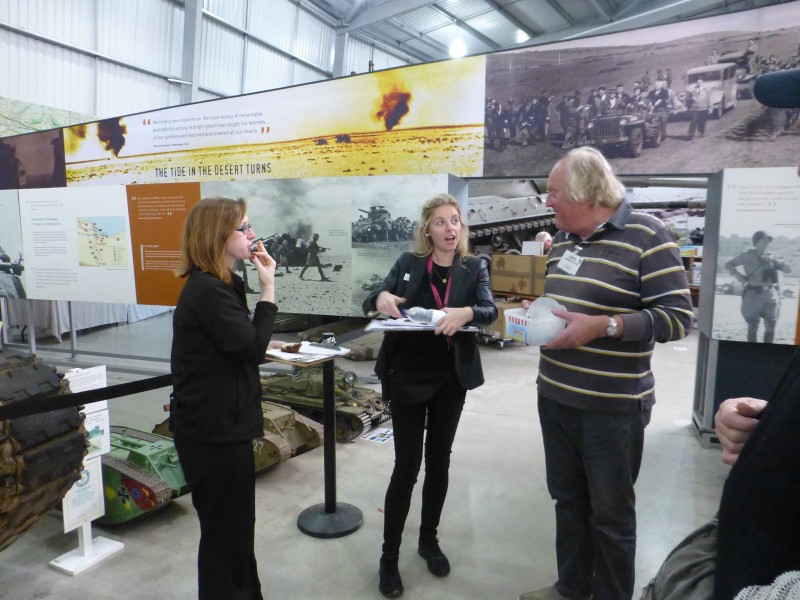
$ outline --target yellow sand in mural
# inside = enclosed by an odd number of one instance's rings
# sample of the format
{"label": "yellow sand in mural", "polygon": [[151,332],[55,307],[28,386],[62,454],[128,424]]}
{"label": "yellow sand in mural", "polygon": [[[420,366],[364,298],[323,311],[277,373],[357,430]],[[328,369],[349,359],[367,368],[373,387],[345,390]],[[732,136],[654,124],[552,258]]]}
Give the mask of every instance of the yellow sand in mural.
{"label": "yellow sand in mural", "polygon": [[381,175],[393,174],[448,173],[466,177],[480,176],[482,168],[483,125],[470,125],[397,130],[377,133],[346,134],[269,144],[221,147],[119,158],[100,159],[67,165],[67,181],[70,186],[101,182],[113,184],[155,183],[249,179]]}

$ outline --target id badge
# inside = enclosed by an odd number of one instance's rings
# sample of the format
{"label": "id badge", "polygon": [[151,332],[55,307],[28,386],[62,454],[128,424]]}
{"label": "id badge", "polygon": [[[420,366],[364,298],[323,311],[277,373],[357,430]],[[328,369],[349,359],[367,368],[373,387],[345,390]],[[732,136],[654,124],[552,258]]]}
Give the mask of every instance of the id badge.
{"label": "id badge", "polygon": [[576,274],[584,259],[576,253],[572,251],[566,251],[557,264],[558,269],[570,275],[574,275]]}

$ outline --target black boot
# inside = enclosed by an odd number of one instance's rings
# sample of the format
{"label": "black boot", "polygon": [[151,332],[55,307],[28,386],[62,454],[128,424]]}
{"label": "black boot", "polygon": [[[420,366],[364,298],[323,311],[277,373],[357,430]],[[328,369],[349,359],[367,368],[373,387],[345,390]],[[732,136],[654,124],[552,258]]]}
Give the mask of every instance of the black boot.
{"label": "black boot", "polygon": [[379,590],[383,596],[391,598],[399,597],[403,594],[404,590],[398,567],[398,555],[393,555],[384,553],[381,557],[380,561],[379,578]]}
{"label": "black boot", "polygon": [[450,563],[439,547],[438,540],[431,541],[419,541],[418,554],[427,561],[428,570],[437,577],[442,577],[447,576],[450,572]]}

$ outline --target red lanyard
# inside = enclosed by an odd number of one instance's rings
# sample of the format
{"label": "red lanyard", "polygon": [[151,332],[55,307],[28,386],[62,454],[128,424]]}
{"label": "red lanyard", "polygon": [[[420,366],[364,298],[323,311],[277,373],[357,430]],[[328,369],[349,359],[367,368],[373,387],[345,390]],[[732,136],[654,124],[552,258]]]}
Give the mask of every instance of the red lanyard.
{"label": "red lanyard", "polygon": [[444,308],[447,304],[449,299],[449,295],[453,272],[451,267],[450,275],[447,279],[444,302],[443,303],[438,290],[434,284],[432,278],[432,263],[433,265],[432,255],[429,255],[429,259],[427,265],[427,272],[432,293],[434,297],[438,309]]}

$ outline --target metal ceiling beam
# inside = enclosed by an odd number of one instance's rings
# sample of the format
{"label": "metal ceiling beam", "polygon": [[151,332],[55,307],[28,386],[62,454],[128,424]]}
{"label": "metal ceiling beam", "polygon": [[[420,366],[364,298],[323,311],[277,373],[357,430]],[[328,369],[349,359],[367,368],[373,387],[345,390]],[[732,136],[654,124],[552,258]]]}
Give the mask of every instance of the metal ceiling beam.
{"label": "metal ceiling beam", "polygon": [[576,23],[575,19],[560,6],[560,3],[555,0],[547,0],[547,2],[570,26],[574,26]]}
{"label": "metal ceiling beam", "polygon": [[484,0],[486,4],[499,13],[508,21],[523,32],[530,38],[536,37],[541,32],[536,32],[523,22],[523,21],[511,14],[507,7],[503,6],[495,0]]}
{"label": "metal ceiling beam", "polygon": [[631,0],[618,8],[616,12],[613,15],[613,20],[617,20],[622,18],[643,4],[645,0]]}
{"label": "metal ceiling beam", "polygon": [[606,11],[599,3],[597,0],[589,0],[589,2],[592,6],[601,16],[606,22],[610,22],[612,19],[610,15]]}
{"label": "metal ceiling beam", "polygon": [[422,32],[395,17],[393,17],[386,20],[392,25],[404,31],[414,38],[425,44],[433,49],[438,53],[442,53],[445,57],[449,57],[449,49],[444,45]]}
{"label": "metal ceiling beam", "polygon": [[426,54],[415,48],[406,44],[406,42],[395,39],[371,28],[363,28],[358,31],[351,34],[352,36],[357,37],[370,44],[374,39],[390,48],[394,48],[397,52],[401,53],[418,62],[429,62],[445,58],[449,58],[449,53]]}
{"label": "metal ceiling beam", "polygon": [[595,35],[606,34],[674,22],[678,17],[685,17],[687,13],[694,11],[706,11],[721,7],[721,0],[663,0],[646,4],[645,9],[633,15],[607,23],[595,24],[583,24],[541,35],[526,43],[515,46],[536,45],[580,38]]}
{"label": "metal ceiling beam", "polygon": [[472,36],[494,50],[502,49],[502,46],[454,15],[435,4],[430,7],[437,12],[444,16],[461,29],[468,32]]}
{"label": "metal ceiling beam", "polygon": [[344,24],[349,32],[381,22],[429,5],[434,3],[430,0],[405,0],[402,2],[386,1],[381,4],[367,8],[357,15],[351,23],[344,22]]}

